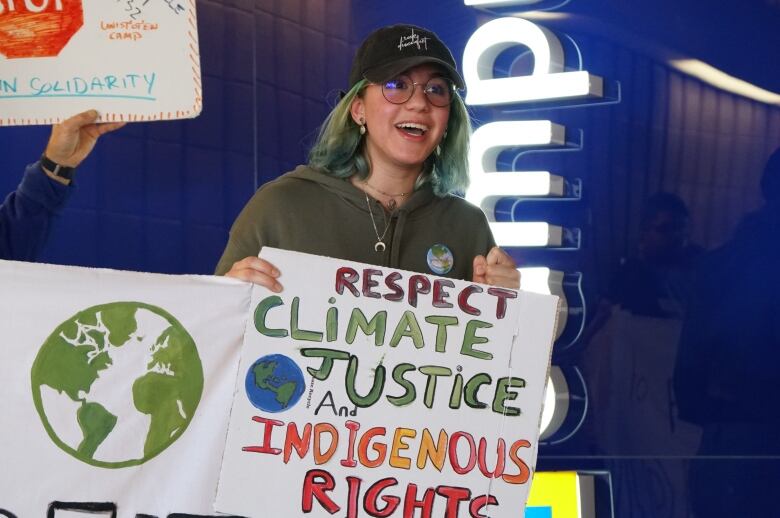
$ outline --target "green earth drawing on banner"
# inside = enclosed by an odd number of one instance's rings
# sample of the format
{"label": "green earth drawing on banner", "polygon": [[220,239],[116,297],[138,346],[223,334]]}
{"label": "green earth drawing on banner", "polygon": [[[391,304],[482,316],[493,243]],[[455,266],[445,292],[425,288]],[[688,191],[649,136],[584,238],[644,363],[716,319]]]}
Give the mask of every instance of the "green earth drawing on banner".
{"label": "green earth drawing on banner", "polygon": [[183,434],[192,419],[201,397],[204,382],[202,366],[194,340],[177,320],[161,308],[138,302],[116,302],[85,309],[59,325],[41,346],[31,371],[33,399],[46,431],[60,448],[85,463],[106,468],[118,468],[142,464],[167,448]]}

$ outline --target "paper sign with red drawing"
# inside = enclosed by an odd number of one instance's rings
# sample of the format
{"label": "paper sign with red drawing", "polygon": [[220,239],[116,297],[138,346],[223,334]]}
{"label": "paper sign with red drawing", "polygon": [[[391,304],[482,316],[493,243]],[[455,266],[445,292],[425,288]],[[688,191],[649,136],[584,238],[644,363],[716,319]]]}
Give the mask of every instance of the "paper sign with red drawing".
{"label": "paper sign with red drawing", "polygon": [[86,109],[98,109],[102,121],[133,121],[190,118],[199,115],[202,106],[201,79],[195,6],[195,0],[0,0],[0,125],[52,124]]}

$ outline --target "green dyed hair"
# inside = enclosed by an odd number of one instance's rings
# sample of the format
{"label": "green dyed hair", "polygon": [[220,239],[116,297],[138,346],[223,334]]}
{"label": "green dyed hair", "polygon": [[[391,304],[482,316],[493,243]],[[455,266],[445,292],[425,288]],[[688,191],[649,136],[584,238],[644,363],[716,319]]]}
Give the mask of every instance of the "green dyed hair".
{"label": "green dyed hair", "polygon": [[[331,176],[339,178],[348,178],[355,174],[364,179],[368,176],[370,169],[368,160],[365,154],[365,141],[351,115],[351,106],[353,101],[370,82],[364,79],[354,85],[329,114],[320,128],[317,138],[309,154],[309,165]],[[414,188],[416,189],[428,182],[432,184],[433,191],[439,198],[449,194],[465,192],[469,184],[468,169],[468,149],[471,127],[469,116],[462,98],[456,91],[451,104],[447,130],[439,146],[426,160],[423,168],[423,172]]]}

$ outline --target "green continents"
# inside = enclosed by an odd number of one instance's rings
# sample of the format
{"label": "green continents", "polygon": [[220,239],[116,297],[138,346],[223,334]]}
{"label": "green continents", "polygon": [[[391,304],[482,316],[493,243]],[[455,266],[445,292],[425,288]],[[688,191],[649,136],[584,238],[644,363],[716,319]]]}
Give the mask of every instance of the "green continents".
{"label": "green continents", "polygon": [[64,451],[85,463],[106,468],[118,468],[141,464],[162,452],[182,435],[191,421],[200,400],[203,389],[203,370],[195,343],[184,327],[171,315],[161,308],[139,302],[115,302],[84,309],[61,323],[41,346],[31,371],[32,396],[42,423],[53,442]]}

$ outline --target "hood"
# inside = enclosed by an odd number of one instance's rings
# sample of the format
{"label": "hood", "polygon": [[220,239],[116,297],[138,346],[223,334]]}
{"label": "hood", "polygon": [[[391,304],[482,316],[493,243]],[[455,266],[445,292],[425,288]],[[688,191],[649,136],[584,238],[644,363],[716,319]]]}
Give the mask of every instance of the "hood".
{"label": "hood", "polygon": [[[283,177],[316,183],[325,189],[335,194],[349,204],[367,213],[366,194],[355,186],[347,179],[336,178],[328,175],[319,170],[301,164],[294,170],[284,175]],[[430,183],[426,183],[411,194],[404,204],[399,207],[392,216],[410,215],[414,213],[416,217],[425,213],[428,206],[435,196]],[[381,205],[369,196],[369,200],[374,204],[372,210],[376,211]]]}
{"label": "hood", "polygon": [[[350,183],[349,179],[341,179],[332,177],[320,171],[307,166],[298,166],[295,170],[283,176],[287,178],[317,183],[323,188],[333,193],[346,203],[364,212],[367,218],[379,215],[384,209],[381,204]],[[433,202],[435,197],[430,183],[426,182],[425,184],[413,192],[401,207],[393,212],[390,219],[391,230],[390,239],[390,255],[388,264],[398,264],[400,260],[401,245],[402,239],[407,222],[424,217],[433,212]],[[369,213],[369,203],[371,207],[371,213]]]}

